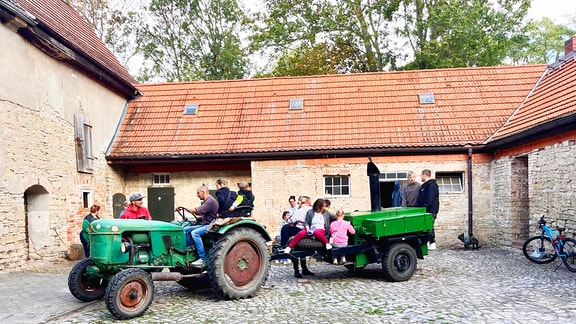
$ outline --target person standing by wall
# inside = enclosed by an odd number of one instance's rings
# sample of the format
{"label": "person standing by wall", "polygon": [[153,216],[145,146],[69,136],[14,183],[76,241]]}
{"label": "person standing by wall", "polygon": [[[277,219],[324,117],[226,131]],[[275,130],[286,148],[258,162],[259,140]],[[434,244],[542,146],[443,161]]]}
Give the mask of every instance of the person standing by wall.
{"label": "person standing by wall", "polygon": [[144,197],[139,193],[134,193],[129,198],[130,202],[129,206],[128,206],[123,214],[122,213],[121,219],[142,219],[151,220],[152,218],[148,209],[142,206],[142,200]]}
{"label": "person standing by wall", "polygon": [[288,210],[290,216],[291,216],[295,213],[298,208],[297,202],[296,201],[296,197],[293,195],[292,194],[289,198],[289,207],[287,208],[287,212]]}
{"label": "person standing by wall", "polygon": [[402,207],[413,207],[417,204],[420,191],[421,185],[420,183],[416,181],[416,175],[414,171],[409,171],[407,179],[408,183],[403,190],[402,203]]}
{"label": "person standing by wall", "polygon": [[90,213],[84,217],[82,224],[82,229],[80,233],[80,239],[83,246],[85,257],[90,257],[90,244],[88,232],[88,228],[91,222],[101,219],[99,217],[100,205],[93,205],[90,209]]}
{"label": "person standing by wall", "polygon": [[130,201],[126,200],[123,204],[123,208],[120,212],[118,216],[118,218],[120,218],[121,219],[123,214],[124,214],[130,203]]}
{"label": "person standing by wall", "polygon": [[402,203],[403,192],[402,191],[399,180],[396,180],[394,183],[394,189],[392,193],[392,207],[400,207]]}
{"label": "person standing by wall", "polygon": [[[431,213],[433,221],[433,227],[435,222],[439,208],[439,190],[436,181],[432,178],[430,170],[424,169],[421,174],[422,185],[421,186],[419,195],[418,200],[416,204],[417,207],[425,207],[427,213]],[[434,228],[432,228],[431,236],[428,248],[431,250],[436,250],[435,235]]]}

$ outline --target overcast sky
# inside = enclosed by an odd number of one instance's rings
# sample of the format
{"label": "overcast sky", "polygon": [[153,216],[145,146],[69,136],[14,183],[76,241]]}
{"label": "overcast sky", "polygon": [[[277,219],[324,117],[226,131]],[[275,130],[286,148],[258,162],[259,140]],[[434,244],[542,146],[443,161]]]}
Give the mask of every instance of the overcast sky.
{"label": "overcast sky", "polygon": [[569,20],[567,16],[576,16],[576,0],[533,0],[532,5],[528,13],[528,17],[534,19],[540,19],[543,17],[547,17],[552,19],[554,23],[567,23]]}

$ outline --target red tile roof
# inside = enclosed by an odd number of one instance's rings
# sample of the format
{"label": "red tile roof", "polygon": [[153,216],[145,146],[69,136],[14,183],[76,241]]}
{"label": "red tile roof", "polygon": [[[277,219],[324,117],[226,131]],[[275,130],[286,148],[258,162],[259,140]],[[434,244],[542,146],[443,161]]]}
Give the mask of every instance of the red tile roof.
{"label": "red tile roof", "polygon": [[[229,154],[331,150],[380,149],[462,146],[469,144],[481,144],[499,128],[516,109],[545,70],[546,65],[469,68],[297,77],[201,82],[152,84],[137,86],[144,95],[131,102],[117,138],[109,154],[110,159],[153,157],[201,156],[207,154]],[[419,104],[419,93],[434,93],[435,104]],[[304,110],[290,111],[289,99],[304,99]],[[197,115],[183,115],[185,104],[198,104]]]}
{"label": "red tile roof", "polygon": [[576,62],[574,61],[576,52],[572,52],[556,63],[550,66],[522,105],[520,105],[507,121],[494,135],[489,141],[493,141],[516,134],[536,126],[565,117],[576,115],[576,82],[574,79],[576,75]]}
{"label": "red tile roof", "polygon": [[62,0],[11,0],[32,15],[34,15],[39,25],[47,27],[49,31],[54,32],[49,36],[58,37],[58,40],[85,54],[87,59],[93,59],[102,68],[107,70],[125,82],[132,85],[136,83],[134,79],[98,37],[91,26],[86,22],[82,18],[75,10]]}

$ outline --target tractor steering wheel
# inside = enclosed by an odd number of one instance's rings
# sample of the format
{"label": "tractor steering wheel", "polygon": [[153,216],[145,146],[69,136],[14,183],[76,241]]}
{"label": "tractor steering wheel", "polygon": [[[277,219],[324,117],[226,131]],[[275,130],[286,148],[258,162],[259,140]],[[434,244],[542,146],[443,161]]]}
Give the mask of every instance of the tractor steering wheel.
{"label": "tractor steering wheel", "polygon": [[[198,223],[198,216],[193,213],[187,208],[182,206],[178,206],[175,210],[179,215],[182,219],[182,224],[186,223],[187,221],[190,225],[194,225]],[[188,214],[192,216],[190,217],[185,216]]]}

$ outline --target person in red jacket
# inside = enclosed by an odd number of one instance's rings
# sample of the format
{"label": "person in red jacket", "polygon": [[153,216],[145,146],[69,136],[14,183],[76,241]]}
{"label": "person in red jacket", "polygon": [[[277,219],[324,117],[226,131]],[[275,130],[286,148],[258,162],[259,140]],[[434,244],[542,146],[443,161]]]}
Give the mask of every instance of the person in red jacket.
{"label": "person in red jacket", "polygon": [[139,193],[134,193],[129,197],[130,203],[124,213],[122,214],[121,219],[142,219],[151,220],[152,218],[148,209],[142,206],[142,200],[144,197]]}

